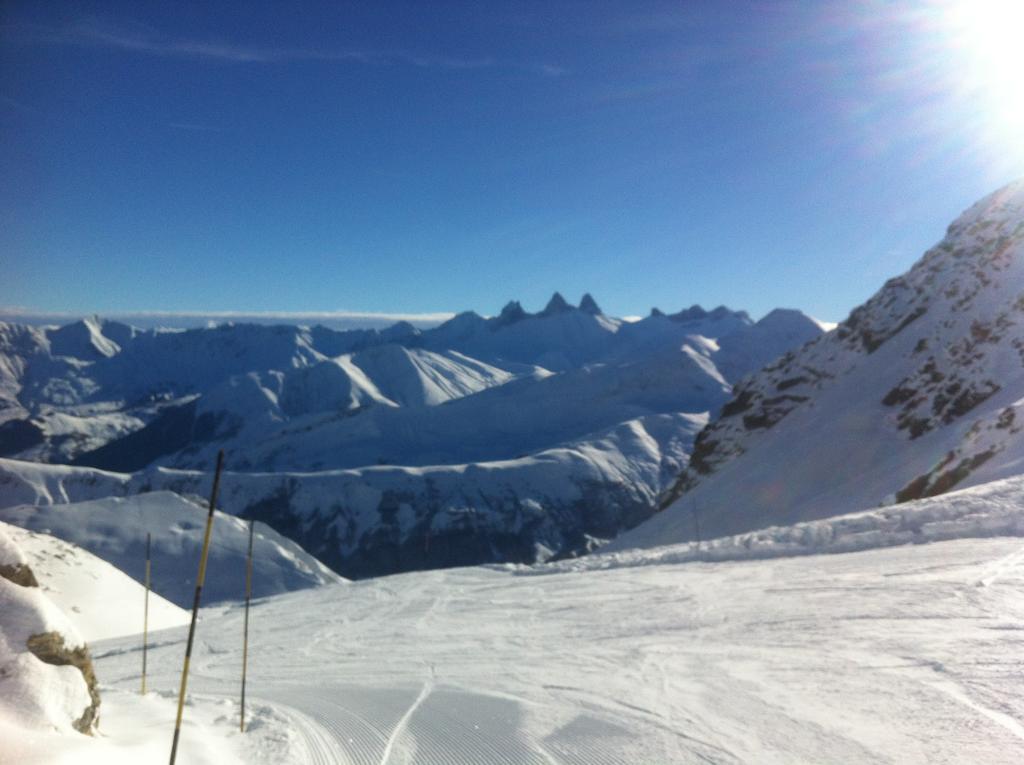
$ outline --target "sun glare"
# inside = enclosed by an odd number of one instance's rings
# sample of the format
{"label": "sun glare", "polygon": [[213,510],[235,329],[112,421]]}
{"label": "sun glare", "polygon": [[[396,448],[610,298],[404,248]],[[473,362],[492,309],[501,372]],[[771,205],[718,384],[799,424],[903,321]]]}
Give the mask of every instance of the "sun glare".
{"label": "sun glare", "polygon": [[955,64],[964,67],[962,85],[983,101],[987,112],[982,118],[994,122],[991,127],[999,132],[1010,131],[1018,138],[1024,135],[1024,0],[959,0],[948,9],[947,20],[955,46],[961,54]]}

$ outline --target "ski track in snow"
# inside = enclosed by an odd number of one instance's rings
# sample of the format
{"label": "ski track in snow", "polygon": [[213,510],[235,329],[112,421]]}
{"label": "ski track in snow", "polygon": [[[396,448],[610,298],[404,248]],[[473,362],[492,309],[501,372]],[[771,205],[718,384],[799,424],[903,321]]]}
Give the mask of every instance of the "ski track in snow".
{"label": "ski track in snow", "polygon": [[337,740],[328,729],[293,708],[286,708],[284,715],[302,743],[302,748],[305,754],[304,761],[313,765],[349,765],[351,760],[339,756],[339,749]]}
{"label": "ski track in snow", "polygon": [[931,682],[932,686],[944,693],[969,709],[978,713],[1007,730],[1018,738],[1024,741],[1024,726],[1011,716],[983,705],[970,698],[963,690],[953,682],[939,680]]}
{"label": "ski track in snow", "polygon": [[985,587],[989,587],[1000,579],[1017,570],[1020,565],[1024,563],[1024,547],[1021,547],[1019,550],[994,562],[991,566],[987,568],[978,582],[979,586]]}
{"label": "ski track in snow", "polygon": [[410,719],[423,702],[427,699],[432,690],[432,683],[428,681],[423,687],[419,694],[413,703],[397,723],[388,739],[383,753],[380,760],[380,765],[389,765],[394,747],[399,738],[404,732]]}

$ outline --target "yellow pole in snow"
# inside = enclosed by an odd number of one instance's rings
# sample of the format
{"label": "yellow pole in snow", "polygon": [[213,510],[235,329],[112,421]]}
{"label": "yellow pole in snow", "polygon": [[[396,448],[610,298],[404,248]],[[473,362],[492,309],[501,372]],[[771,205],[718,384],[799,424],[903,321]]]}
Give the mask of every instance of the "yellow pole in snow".
{"label": "yellow pole in snow", "polygon": [[148,636],[148,604],[151,581],[151,534],[147,532],[146,548],[145,581],[144,622],[142,656],[142,667],[141,694],[145,696],[146,690],[147,660]]}
{"label": "yellow pole in snow", "polygon": [[240,721],[240,733],[245,731],[245,700],[248,646],[249,615],[252,585],[253,551],[254,520],[250,520],[248,554],[247,558],[244,625],[243,640],[243,660],[241,690]]}
{"label": "yellow pole in snow", "polygon": [[216,467],[202,547],[191,619],[181,680],[175,727],[170,758],[170,765],[174,765],[179,741],[184,702],[186,693],[187,681],[201,592],[204,582],[216,501],[223,464],[224,453],[222,449],[218,453]]}

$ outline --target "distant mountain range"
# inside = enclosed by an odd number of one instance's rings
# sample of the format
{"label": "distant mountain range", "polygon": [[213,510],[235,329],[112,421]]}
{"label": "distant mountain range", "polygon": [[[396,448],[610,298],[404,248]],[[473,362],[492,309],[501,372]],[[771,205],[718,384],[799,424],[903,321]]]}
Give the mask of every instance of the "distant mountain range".
{"label": "distant mountain range", "polygon": [[[823,333],[822,325],[797,311],[777,310],[755,323],[745,312],[694,307],[670,315],[654,309],[643,321],[627,322],[605,315],[589,294],[575,307],[556,292],[544,310],[531,314],[514,301],[490,319],[468,311],[425,331],[402,321],[387,329],[337,331],[321,327],[229,325],[180,331],[144,330],[94,317],[57,328],[0,323],[0,457],[0,504],[70,501],[96,498],[154,489],[200,494],[216,451],[227,452],[224,509],[265,521],[347,576],[362,576],[408,569],[505,560],[528,561],[581,553],[647,518],[687,462],[693,439],[743,375]],[[26,472],[26,462],[76,464],[80,469],[34,467]]]}

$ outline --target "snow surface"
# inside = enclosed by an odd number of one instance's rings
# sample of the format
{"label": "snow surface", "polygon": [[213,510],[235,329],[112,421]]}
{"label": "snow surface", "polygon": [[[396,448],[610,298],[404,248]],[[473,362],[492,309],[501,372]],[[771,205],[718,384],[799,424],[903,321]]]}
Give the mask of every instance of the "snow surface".
{"label": "snow surface", "polygon": [[[1024,698],[1020,693],[1019,637],[1024,628],[1024,539],[999,534],[1024,534],[1024,477],[887,509],[734,539],[704,542],[703,553],[717,560],[693,560],[696,548],[675,546],[531,567],[504,565],[407,574],[268,597],[253,604],[248,692],[252,726],[244,735],[236,731],[243,609],[237,604],[204,609],[198,629],[182,743],[189,762],[523,765],[595,765],[618,763],[1017,763],[1024,757]],[[186,630],[174,628],[155,634],[149,660],[152,694],[136,697],[140,656],[137,637],[106,641],[92,647],[104,695],[103,737],[49,734],[0,721],[0,762],[126,762],[155,760],[167,753]]]}
{"label": "snow surface", "polygon": [[[250,692],[284,718],[296,735],[286,751],[255,757],[250,762],[341,763],[627,763],[1018,762],[1024,753],[1024,704],[1017,688],[1020,662],[1014,635],[1023,628],[1024,551],[1018,538],[944,542],[822,557],[733,563],[661,564],[523,577],[512,571],[480,568],[393,577],[272,598],[254,609]],[[235,609],[206,612],[195,662],[197,693],[233,697],[236,692],[241,613]],[[181,631],[165,633],[154,657],[157,687],[173,688],[183,637]],[[130,675],[136,660],[134,644],[115,641],[99,648],[99,667],[113,675]]]}
{"label": "snow surface", "polygon": [[[21,505],[0,509],[0,520],[31,530],[45,532],[71,542],[113,565],[138,582],[144,580],[146,534],[152,533],[152,590],[180,607],[191,608],[207,513],[206,509],[172,492],[153,492],[129,497],[114,497],[78,503],[43,506]],[[262,524],[257,524],[254,546],[254,594],[258,597],[301,588],[340,582],[341,578],[294,543]],[[248,524],[235,516],[216,511],[206,579],[203,592],[204,603],[211,604],[227,600],[239,600],[244,596],[245,566],[248,544]],[[142,624],[131,606],[126,614],[135,624]],[[142,603],[141,596],[133,592],[130,603]]]}
{"label": "snow surface", "polygon": [[[971,537],[1024,536],[1024,475],[938,496],[887,507],[785,526],[776,526],[732,536],[680,544],[670,544],[670,540],[693,534],[701,524],[700,513],[663,513],[629,537],[640,544],[635,548],[627,546],[622,540],[615,540],[601,550],[603,554],[561,563],[560,567],[578,570],[657,562],[720,561],[850,552],[886,546],[921,543]],[[678,523],[687,525],[684,529],[673,528]]]}

